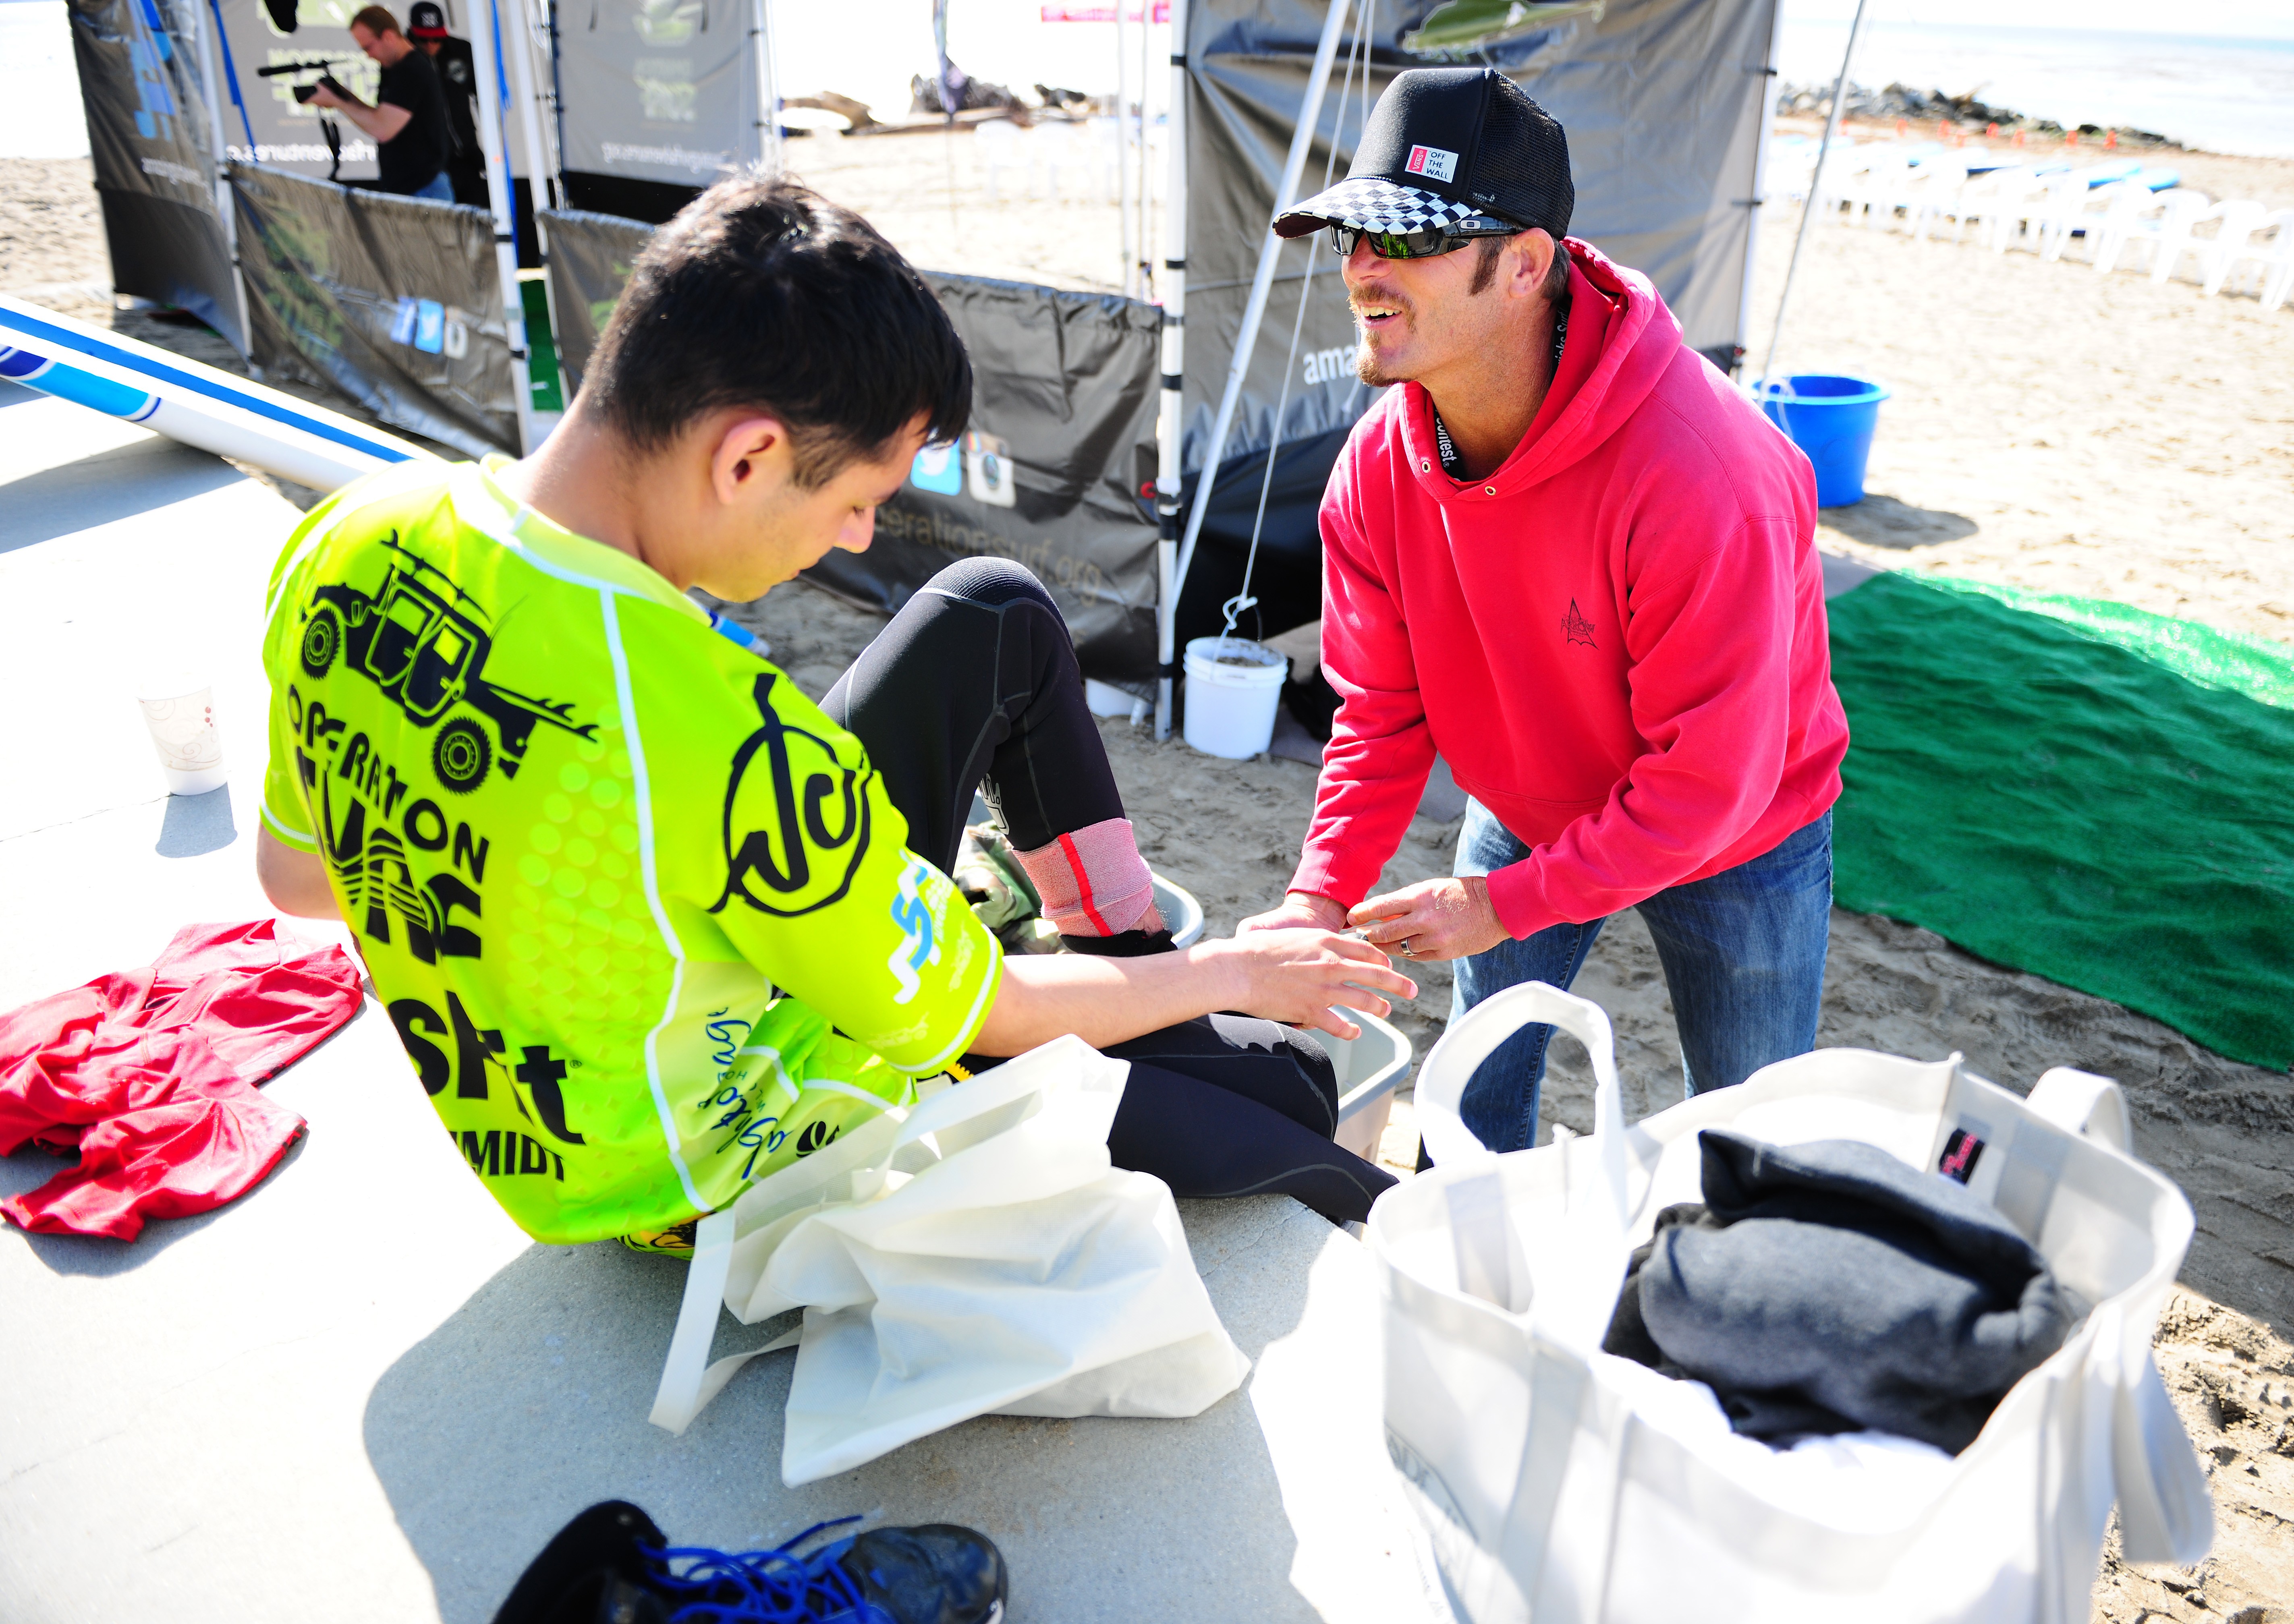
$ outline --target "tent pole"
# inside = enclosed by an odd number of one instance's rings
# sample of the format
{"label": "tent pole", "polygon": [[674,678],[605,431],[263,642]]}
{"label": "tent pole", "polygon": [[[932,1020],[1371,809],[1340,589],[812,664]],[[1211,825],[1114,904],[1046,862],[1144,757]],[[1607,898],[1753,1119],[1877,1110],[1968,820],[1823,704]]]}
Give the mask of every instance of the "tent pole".
{"label": "tent pole", "polygon": [[1137,296],[1143,300],[1152,298],[1153,280],[1150,238],[1151,231],[1149,113],[1151,77],[1152,13],[1154,0],[1141,0],[1139,69],[1139,113],[1136,134],[1137,150]]}
{"label": "tent pole", "polygon": [[1766,56],[1760,70],[1764,76],[1760,106],[1739,304],[1734,344],[1739,370],[1745,357],[1750,329],[1754,273],[1766,195],[1765,188],[1779,80],[1778,66],[1784,8],[1783,0],[1771,0],[1771,24]]}
{"label": "tent pole", "polygon": [[[1270,224],[1265,235],[1187,523],[1175,572],[1174,599],[1184,589],[1265,312],[1284,240],[1276,236]],[[1351,0],[1331,0],[1314,61],[1305,99],[1279,185],[1274,213],[1278,215],[1297,201],[1298,183],[1316,131],[1338,43]],[[1270,431],[1279,438],[1281,426],[1278,422]]]}
{"label": "tent pole", "polygon": [[1785,318],[1809,230],[1816,215],[1827,156],[1842,123],[1845,90],[1866,9],[1866,0],[1858,1],[1817,160],[1811,179],[1764,362],[1756,386],[1771,377],[1785,323]]}
{"label": "tent pole", "polygon": [[[1130,0],[1118,0],[1114,7],[1115,53],[1117,74],[1114,114],[1118,138],[1116,166],[1118,170],[1117,203],[1119,216],[1121,283],[1125,296],[1136,296],[1134,278],[1134,206],[1129,134],[1127,79],[1128,45],[1124,8]],[[1143,12],[1142,28],[1146,27]]]}
{"label": "tent pole", "polygon": [[[216,170],[215,195],[229,256],[240,335],[240,352],[251,364],[252,337],[245,281],[237,241],[234,200],[230,184],[228,144],[224,130],[222,100],[227,87],[219,61],[217,41],[222,27],[218,0],[210,0],[208,18],[203,18],[192,7],[191,21],[198,34],[201,65],[208,103],[211,143]],[[228,87],[235,96],[235,83]],[[250,126],[250,160],[253,155]]]}
{"label": "tent pole", "polygon": [[1188,193],[1186,125],[1188,40],[1187,0],[1169,0],[1169,83],[1167,118],[1167,178],[1162,224],[1163,262],[1161,346],[1156,499],[1158,520],[1158,682],[1155,736],[1159,743],[1170,735],[1175,671],[1175,564],[1179,547],[1182,478],[1183,394]]}
{"label": "tent pole", "polygon": [[478,91],[476,101],[478,133],[492,204],[496,261],[503,303],[504,331],[508,345],[519,456],[533,450],[529,354],[515,247],[512,191],[500,119],[501,77],[494,45],[499,24],[496,0],[474,0],[470,32]]}
{"label": "tent pole", "polygon": [[768,0],[752,0],[752,37],[758,102],[756,123],[758,144],[757,160],[760,171],[767,175],[779,173],[783,167],[778,115],[779,100],[770,40]]}
{"label": "tent pole", "polygon": [[[552,149],[545,141],[544,123],[540,115],[541,97],[532,63],[537,37],[527,0],[507,0],[517,24],[508,37],[515,94],[520,109],[520,134],[529,153],[529,185],[535,209],[563,207]],[[543,269],[547,270],[549,255],[547,230],[536,215],[537,245]]]}

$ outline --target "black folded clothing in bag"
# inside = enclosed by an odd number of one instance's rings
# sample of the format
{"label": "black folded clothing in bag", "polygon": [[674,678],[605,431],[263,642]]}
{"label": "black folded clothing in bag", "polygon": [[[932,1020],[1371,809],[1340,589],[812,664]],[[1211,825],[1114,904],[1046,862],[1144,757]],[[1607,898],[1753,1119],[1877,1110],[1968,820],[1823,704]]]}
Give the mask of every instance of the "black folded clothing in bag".
{"label": "black folded clothing in bag", "polygon": [[1722,1128],[1700,1131],[1704,1203],[1665,1208],[1651,1241],[1633,1254],[1604,1350],[1712,1386],[1737,1433],[1765,1439],[1873,1429],[1915,1438],[1956,1453],[1971,1442],[2013,1384],[2059,1349],[2075,1318],[2074,1304],[2036,1249],[1992,1206],[1951,1179],[1915,1169],[1874,1146],[1843,1140],[1778,1147]]}

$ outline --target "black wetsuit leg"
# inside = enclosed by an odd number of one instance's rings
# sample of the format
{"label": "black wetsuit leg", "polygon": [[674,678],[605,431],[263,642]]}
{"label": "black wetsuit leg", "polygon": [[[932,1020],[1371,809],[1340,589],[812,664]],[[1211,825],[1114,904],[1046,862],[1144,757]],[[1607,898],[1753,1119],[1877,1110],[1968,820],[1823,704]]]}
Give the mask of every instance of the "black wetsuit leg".
{"label": "black wetsuit leg", "polygon": [[[945,871],[953,868],[976,787],[983,792],[1015,849],[1026,850],[1124,813],[1063,620],[1044,588],[1021,566],[991,558],[951,564],[915,594],[831,689],[822,708],[860,739],[908,826],[907,847]],[[1108,1142],[1116,1165],[1162,1177],[1180,1197],[1289,1194],[1334,1221],[1360,1220],[1394,1177],[1333,1143],[1338,1091],[1330,1056],[1312,1036],[1248,1017],[1218,1014],[1180,1024],[1107,1050],[1132,1062],[1131,1078]]]}
{"label": "black wetsuit leg", "polygon": [[893,803],[909,822],[908,848],[944,870],[953,869],[976,788],[982,792],[1015,849],[1036,850],[1070,832],[1124,815],[1063,618],[1045,589],[1021,565],[977,557],[945,568],[913,597],[822,700],[826,713],[860,738]]}

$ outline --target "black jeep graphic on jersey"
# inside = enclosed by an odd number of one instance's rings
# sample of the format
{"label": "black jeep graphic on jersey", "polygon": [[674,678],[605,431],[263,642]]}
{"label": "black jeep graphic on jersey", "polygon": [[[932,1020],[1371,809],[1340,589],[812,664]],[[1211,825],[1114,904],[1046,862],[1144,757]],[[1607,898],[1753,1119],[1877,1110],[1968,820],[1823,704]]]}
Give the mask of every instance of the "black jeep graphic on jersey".
{"label": "black jeep graphic on jersey", "polygon": [[[492,650],[492,635],[476,616],[476,604],[434,566],[397,546],[395,533],[382,545],[408,562],[393,564],[372,596],[343,583],[318,586],[305,613],[299,661],[313,678],[323,677],[341,657],[346,668],[370,678],[417,727],[428,727],[460,702],[492,721],[499,736],[500,765],[506,778],[516,778],[537,722],[547,722],[584,739],[595,739],[596,724],[577,724],[571,718],[572,704],[529,697],[484,679],[483,670]],[[431,754],[436,776],[447,789],[466,794],[481,784],[496,758],[495,743],[477,720],[462,715],[440,727]],[[421,578],[426,572],[445,584],[443,592]],[[470,614],[457,608],[449,595],[471,605]]]}

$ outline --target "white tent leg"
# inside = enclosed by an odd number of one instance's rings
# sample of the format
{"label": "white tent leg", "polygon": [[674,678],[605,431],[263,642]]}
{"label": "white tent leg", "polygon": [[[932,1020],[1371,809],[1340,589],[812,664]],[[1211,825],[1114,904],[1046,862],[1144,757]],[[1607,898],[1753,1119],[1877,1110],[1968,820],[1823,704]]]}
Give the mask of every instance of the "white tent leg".
{"label": "white tent leg", "polygon": [[1771,30],[1762,69],[1765,77],[1759,118],[1740,297],[1734,342],[1739,369],[1745,356],[1751,320],[1754,272],[1765,203],[1765,185],[1779,83],[1778,66],[1784,10],[1783,0],[1772,0]]}
{"label": "white tent leg", "polygon": [[1846,86],[1866,9],[1866,0],[1858,0],[1817,161],[1812,175],[1766,356],[1755,386],[1772,376],[1790,297],[1802,250],[1821,196],[1821,182],[1829,151],[1842,122]]}
{"label": "white tent leg", "polygon": [[524,456],[533,449],[529,354],[517,265],[513,222],[514,199],[500,115],[501,77],[495,50],[496,0],[473,0],[470,30],[474,67],[478,81],[476,96],[477,126],[492,207],[496,261],[504,304],[504,322],[510,354],[513,394],[519,455]]}
{"label": "white tent leg", "polygon": [[[1264,241],[1179,554],[1173,588],[1174,596],[1183,591],[1263,317],[1283,241],[1269,227]],[[1350,7],[1350,0],[1332,0],[1317,48],[1306,95],[1278,189],[1274,213],[1278,215],[1297,200],[1297,187],[1316,130],[1338,42]]]}
{"label": "white tent leg", "polygon": [[1166,740],[1170,733],[1175,672],[1175,565],[1179,549],[1188,190],[1186,126],[1187,87],[1187,0],[1170,0],[1169,79],[1167,133],[1168,167],[1162,226],[1164,266],[1156,502],[1159,526],[1157,623],[1159,678],[1156,704],[1156,739]]}
{"label": "white tent leg", "polygon": [[[1125,7],[1129,0],[1118,0],[1114,12],[1117,78],[1114,112],[1117,140],[1115,160],[1118,172],[1117,199],[1119,218],[1121,285],[1126,296],[1138,296],[1133,270],[1135,258],[1133,175],[1130,161],[1130,124],[1128,115],[1127,61],[1128,56]],[[1140,20],[1143,33],[1147,26],[1143,11]]]}
{"label": "white tent leg", "polygon": [[[505,31],[505,48],[508,54],[514,98],[518,105],[521,136],[528,155],[530,191],[534,210],[563,206],[557,193],[557,167],[550,157],[551,148],[545,143],[533,59],[537,38],[526,0],[502,0],[516,26]],[[536,217],[537,247],[544,269],[548,263],[547,230]]]}
{"label": "white tent leg", "polygon": [[757,162],[761,174],[775,175],[783,168],[782,143],[779,133],[777,85],[769,31],[769,16],[767,0],[752,0],[752,38],[758,100],[756,122],[757,138]]}
{"label": "white tent leg", "polygon": [[230,263],[241,341],[240,347],[242,358],[251,361],[252,337],[246,288],[237,244],[235,207],[230,183],[228,144],[224,124],[224,102],[231,91],[223,76],[216,35],[219,23],[213,12],[202,12],[196,4],[191,8],[192,24],[197,32],[209,115],[211,144],[216,169],[216,204],[221,218]]}

